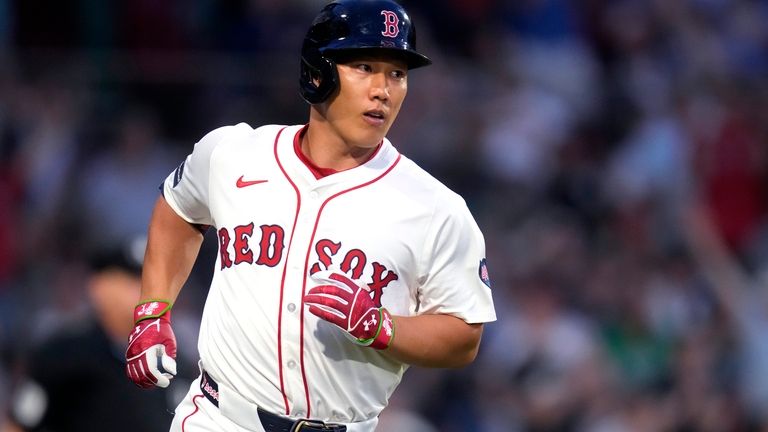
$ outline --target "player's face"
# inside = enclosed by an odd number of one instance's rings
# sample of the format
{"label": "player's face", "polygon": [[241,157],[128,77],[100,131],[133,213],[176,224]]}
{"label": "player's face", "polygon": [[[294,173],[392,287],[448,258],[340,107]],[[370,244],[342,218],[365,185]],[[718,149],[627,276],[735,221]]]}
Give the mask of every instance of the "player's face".
{"label": "player's face", "polygon": [[329,102],[325,115],[331,127],[349,146],[361,148],[372,148],[379,144],[390,128],[398,114],[407,92],[407,64],[399,59],[375,56],[359,58],[338,63],[339,89]]}

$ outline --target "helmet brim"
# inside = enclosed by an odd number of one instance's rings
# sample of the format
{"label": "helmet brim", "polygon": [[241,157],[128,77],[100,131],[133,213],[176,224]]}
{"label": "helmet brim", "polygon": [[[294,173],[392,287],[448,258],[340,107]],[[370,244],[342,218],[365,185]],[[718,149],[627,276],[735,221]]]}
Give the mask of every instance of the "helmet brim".
{"label": "helmet brim", "polygon": [[320,50],[323,56],[327,57],[337,62],[341,62],[348,61],[356,57],[371,56],[380,56],[382,55],[404,60],[409,70],[414,69],[432,64],[432,61],[427,57],[411,49],[394,47],[370,46],[346,47],[334,47],[330,46]]}

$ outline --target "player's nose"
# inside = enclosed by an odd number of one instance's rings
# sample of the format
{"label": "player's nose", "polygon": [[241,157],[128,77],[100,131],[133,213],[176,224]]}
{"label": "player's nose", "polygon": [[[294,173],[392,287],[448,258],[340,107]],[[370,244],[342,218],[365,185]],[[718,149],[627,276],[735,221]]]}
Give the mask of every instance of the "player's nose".
{"label": "player's nose", "polygon": [[385,73],[381,72],[372,75],[371,81],[370,94],[372,99],[385,100],[389,99],[390,92],[389,91],[389,82]]}

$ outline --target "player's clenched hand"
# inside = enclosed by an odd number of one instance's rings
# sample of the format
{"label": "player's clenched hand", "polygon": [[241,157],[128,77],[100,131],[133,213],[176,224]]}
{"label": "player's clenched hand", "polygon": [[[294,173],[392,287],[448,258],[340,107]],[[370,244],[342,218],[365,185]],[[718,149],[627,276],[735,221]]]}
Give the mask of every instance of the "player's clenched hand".
{"label": "player's clenched hand", "polygon": [[171,303],[163,301],[150,301],[138,304],[134,311],[135,327],[130,336],[126,356],[127,363],[126,370],[128,376],[138,387],[147,388],[155,386],[166,388],[176,373],[176,339],[170,324],[170,315]]}
{"label": "player's clenched hand", "polygon": [[375,305],[366,286],[360,285],[342,273],[324,271],[316,273],[312,276],[319,284],[308,291],[304,298],[305,304],[309,305],[309,311],[315,315],[338,326],[352,336],[358,344],[384,350],[390,345],[394,334],[394,328],[391,316],[386,309]]}

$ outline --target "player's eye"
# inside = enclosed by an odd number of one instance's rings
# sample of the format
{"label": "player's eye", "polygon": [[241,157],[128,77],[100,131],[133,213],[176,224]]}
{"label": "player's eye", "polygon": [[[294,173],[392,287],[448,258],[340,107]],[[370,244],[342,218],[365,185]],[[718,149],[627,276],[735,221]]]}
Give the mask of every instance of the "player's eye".
{"label": "player's eye", "polygon": [[393,78],[400,80],[404,79],[407,75],[407,73],[405,70],[401,70],[397,69],[399,70],[395,70],[391,73]]}
{"label": "player's eye", "polygon": [[356,65],[356,67],[357,69],[364,72],[371,72],[372,70],[372,68],[369,64],[365,63],[360,63]]}

